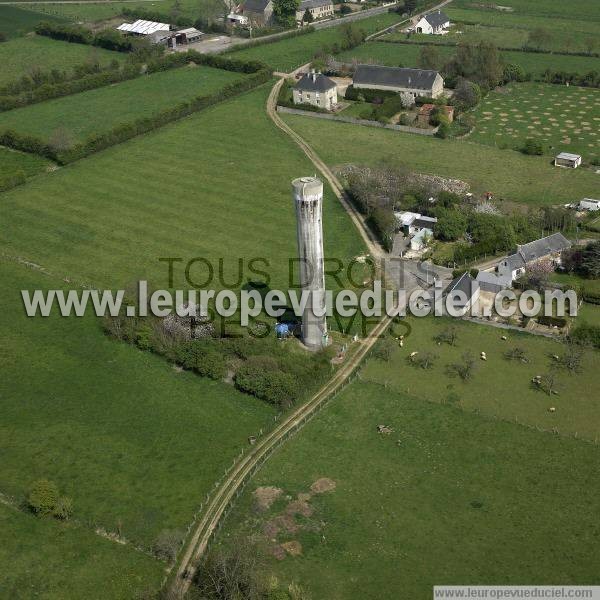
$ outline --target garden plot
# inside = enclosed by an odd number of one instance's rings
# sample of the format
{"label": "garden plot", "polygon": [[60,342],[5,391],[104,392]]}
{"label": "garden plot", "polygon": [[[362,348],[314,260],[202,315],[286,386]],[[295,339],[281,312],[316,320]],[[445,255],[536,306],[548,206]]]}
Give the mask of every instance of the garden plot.
{"label": "garden plot", "polygon": [[542,142],[545,153],[554,154],[559,151],[567,151],[582,154],[585,160],[600,154],[600,91],[594,89],[542,84],[516,84],[497,91],[492,92],[483,100],[475,111],[477,124],[470,138],[474,141],[503,148],[520,149],[528,137]]}

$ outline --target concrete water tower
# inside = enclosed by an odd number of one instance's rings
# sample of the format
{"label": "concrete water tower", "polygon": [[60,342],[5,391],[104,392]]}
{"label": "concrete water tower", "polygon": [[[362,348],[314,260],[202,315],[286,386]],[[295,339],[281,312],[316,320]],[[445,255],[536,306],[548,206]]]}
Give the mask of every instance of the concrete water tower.
{"label": "concrete water tower", "polygon": [[[300,261],[300,283],[302,291],[306,290],[311,292],[302,316],[302,341],[310,350],[318,350],[327,344],[327,328],[324,310],[326,300],[325,291],[322,214],[323,182],[315,177],[302,177],[292,181],[292,192],[296,211],[297,225],[298,254]],[[316,311],[323,316],[315,315]]]}

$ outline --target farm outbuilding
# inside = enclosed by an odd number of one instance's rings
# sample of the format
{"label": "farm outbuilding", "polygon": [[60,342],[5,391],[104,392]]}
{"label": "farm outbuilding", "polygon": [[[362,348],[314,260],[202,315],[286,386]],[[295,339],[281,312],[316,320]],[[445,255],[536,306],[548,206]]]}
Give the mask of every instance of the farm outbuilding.
{"label": "farm outbuilding", "polygon": [[474,279],[467,271],[453,280],[445,290],[445,296],[453,296],[455,310],[461,315],[465,315],[475,304],[479,298],[480,292],[480,285],[478,281]]}
{"label": "farm outbuilding", "polygon": [[600,200],[593,199],[585,198],[579,202],[578,206],[578,210],[583,211],[596,211],[600,210]]}
{"label": "farm outbuilding", "polygon": [[411,93],[414,97],[421,96],[436,98],[443,93],[444,81],[438,71],[418,69],[382,66],[376,65],[358,65],[353,78],[353,87],[357,89],[362,88],[391,91],[400,93],[404,92]]}
{"label": "farm outbuilding", "polygon": [[554,164],[556,166],[567,168],[576,168],[580,166],[582,162],[582,157],[579,155],[565,152],[561,152],[555,157]]}
{"label": "farm outbuilding", "polygon": [[200,40],[204,35],[202,32],[195,28],[191,27],[191,28],[182,29],[175,32],[174,35],[177,44],[187,44],[196,42]]}
{"label": "farm outbuilding", "polygon": [[133,35],[148,36],[157,32],[170,31],[171,25],[169,24],[139,19],[132,23],[124,23],[117,27],[117,30]]}

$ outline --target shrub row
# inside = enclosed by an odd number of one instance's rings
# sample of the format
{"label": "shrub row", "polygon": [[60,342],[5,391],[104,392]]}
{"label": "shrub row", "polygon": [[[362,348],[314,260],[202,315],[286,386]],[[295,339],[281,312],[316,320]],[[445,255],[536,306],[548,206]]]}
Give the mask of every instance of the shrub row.
{"label": "shrub row", "polygon": [[[549,54],[575,56],[590,57],[600,57],[600,53],[595,52],[575,51],[557,51],[549,50],[528,46],[506,46],[508,47],[498,46],[498,50],[503,51],[520,51],[530,53]],[[451,42],[439,42],[419,41],[417,45],[422,46],[456,47],[456,44]],[[378,41],[394,44],[400,44],[415,45],[415,42],[412,42],[408,39],[403,40],[397,39],[386,39],[383,37],[377,40]]]}
{"label": "shrub row", "polygon": [[392,91],[363,88],[356,88],[352,85],[349,85],[345,94],[345,98],[351,100],[357,101],[361,96],[365,102],[375,102],[382,101],[386,98],[397,97],[397,93]]}
{"label": "shrub row", "polygon": [[150,131],[204,109],[210,106],[254,88],[269,80],[271,76],[270,72],[266,70],[261,70],[237,82],[227,85],[222,90],[206,96],[198,96],[188,101],[182,102],[170,108],[161,111],[151,117],[141,118],[130,123],[118,125],[106,132],[91,136],[85,141],[66,149],[56,149],[46,142],[33,136],[24,135],[12,130],[6,130],[0,133],[0,144],[21,151],[37,154],[51,159],[63,165],[73,162],[89,155]]}
{"label": "shrub row", "polygon": [[117,30],[107,30],[94,33],[84,27],[79,25],[47,22],[41,22],[35,28],[36,34],[59,40],[70,42],[96,46],[111,50],[123,52],[129,52],[135,49],[139,45],[141,40],[135,38],[123,36]]}
{"label": "shrub row", "polygon": [[136,78],[142,74],[139,65],[127,65],[123,69],[115,70],[106,70],[79,78],[57,83],[45,83],[31,90],[15,95],[0,96],[0,111],[6,111],[45,101],[51,99],[57,98],[98,88]]}

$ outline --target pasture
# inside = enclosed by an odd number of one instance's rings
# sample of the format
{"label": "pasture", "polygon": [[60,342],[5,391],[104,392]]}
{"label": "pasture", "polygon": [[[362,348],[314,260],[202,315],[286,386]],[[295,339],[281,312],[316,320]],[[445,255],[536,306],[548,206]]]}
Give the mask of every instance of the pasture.
{"label": "pasture", "polygon": [[593,197],[598,188],[598,176],[591,171],[581,169],[573,170],[553,168],[548,157],[526,156],[516,152],[505,151],[466,140],[440,139],[341,123],[331,122],[293,115],[285,115],[284,120],[306,139],[326,163],[333,166],[351,163],[373,165],[389,162],[403,165],[417,172],[437,175],[464,180],[470,184],[472,193],[480,194],[490,190],[497,198],[535,206],[579,201],[583,197]]}
{"label": "pasture", "polygon": [[[395,328],[402,334],[407,327],[410,332],[402,348],[397,349],[390,362],[371,361],[362,373],[362,380],[386,385],[386,389],[440,403],[454,403],[463,410],[474,411],[486,416],[519,423],[549,431],[555,429],[562,434],[600,441],[600,400],[595,392],[597,352],[588,351],[584,354],[580,373],[573,374],[560,368],[552,355],[561,355],[565,349],[564,345],[544,337],[455,320],[436,318],[408,318],[405,326],[400,324]],[[471,351],[477,360],[472,380],[465,382],[446,373],[446,365],[461,361],[464,353]],[[558,395],[549,396],[532,385],[532,378],[550,371],[556,374]],[[432,368],[425,370],[409,364],[408,357],[412,351],[436,354]],[[457,340],[454,346],[444,343],[438,345],[433,338],[451,326],[456,328]],[[528,363],[505,359],[504,352],[518,346],[524,350]],[[486,351],[487,361],[479,360],[480,351]],[[555,407],[557,412],[549,412],[549,407]],[[509,339],[501,340],[503,334]]]}
{"label": "pasture", "polygon": [[35,175],[48,169],[52,164],[52,162],[36,155],[23,153],[11,150],[0,146],[0,179],[11,175],[17,172],[22,171],[27,177]]}
{"label": "pasture", "polygon": [[117,125],[129,123],[141,118],[149,117],[169,107],[201,95],[210,95],[226,85],[240,80],[245,75],[204,66],[186,66],[83,92],[9,111],[0,114],[0,131],[10,129],[51,142],[59,136],[67,146],[85,140],[91,135],[102,133]]}
{"label": "pasture", "polygon": [[481,143],[495,146],[521,149],[527,137],[541,141],[547,154],[555,154],[560,151],[576,152],[588,159],[600,155],[600,90],[576,87],[527,83],[511,85],[489,93],[481,102],[473,113],[478,121],[469,139]]}
{"label": "pasture", "polygon": [[108,600],[139,597],[143,594],[158,587],[164,574],[165,565],[129,546],[125,546],[103,538],[90,531],[71,523],[64,524],[26,514],[0,503],[0,523],[3,533],[3,541],[0,551],[0,589],[5,598],[43,598],[47,600],[75,600],[98,597],[98,591],[102,589],[102,598]]}
{"label": "pasture", "polygon": [[489,5],[476,4],[471,0],[454,0],[448,10],[463,9],[476,10],[491,17],[502,18],[513,15],[523,18],[528,16],[572,20],[573,18],[588,21],[600,21],[600,16],[596,0],[571,0],[568,4],[561,0],[518,0],[507,0],[502,3],[502,8],[497,5]]}
{"label": "pasture", "polygon": [[64,21],[64,19],[59,17],[46,15],[41,13],[12,6],[0,4],[0,31],[5,37],[9,39],[23,35],[33,30],[37,23],[44,20],[49,21]]}
{"label": "pasture", "polygon": [[[158,262],[161,257],[182,257],[184,264],[176,267],[174,286],[183,286],[184,265],[189,259],[200,256],[224,261],[227,280],[235,279],[238,259],[265,258],[272,278],[271,288],[288,289],[287,258],[296,256],[295,219],[290,193],[290,180],[315,170],[299,149],[271,123],[264,109],[270,86],[266,86],[82,160],[4,194],[0,214],[4,226],[3,251],[26,258],[76,282],[91,282],[96,286],[121,287],[141,278],[160,288],[168,286],[166,263]],[[326,190],[324,205],[327,256],[345,259],[364,253],[364,248],[336,198]],[[199,268],[191,270],[191,277],[199,278]]]}
{"label": "pasture", "polygon": [[[237,50],[229,54],[233,58],[238,58],[244,60],[259,60],[271,66],[274,70],[288,72],[311,61],[320,50],[326,47],[330,47],[334,44],[340,44],[343,40],[339,27],[334,27],[313,32],[250,48]],[[357,27],[370,34],[390,26],[403,19],[396,14],[386,13],[364,19],[356,23]]]}
{"label": "pasture", "polygon": [[[21,501],[34,481],[43,477],[55,481],[64,494],[74,499],[74,518],[88,528],[102,527],[109,531],[120,531],[124,537],[148,549],[163,529],[185,529],[207,493],[247,442],[247,437],[270,425],[275,411],[270,405],[235,390],[231,386],[178,371],[159,357],[106,337],[92,312],[81,318],[62,318],[56,313],[47,318],[28,318],[23,311],[20,290],[77,288],[34,268],[4,259],[0,264],[4,284],[1,294],[0,328],[3,334],[1,398],[3,419],[0,428],[0,448],[3,458],[0,470],[0,492]],[[69,243],[64,243],[64,252],[69,252]]]}
{"label": "pasture", "polygon": [[[587,73],[593,70],[600,70],[600,58],[593,57],[552,54],[542,54],[518,51],[501,51],[501,56],[506,63],[512,63],[520,65],[526,73],[530,73],[535,77],[540,77],[546,69],[558,70],[583,74]],[[341,61],[351,62],[354,60],[392,66],[417,67],[422,46],[418,44],[405,44],[373,41],[361,45],[356,48],[339,54],[336,58]],[[441,46],[439,50],[441,62],[445,64],[454,54],[454,47]]]}
{"label": "pasture", "polygon": [[3,67],[0,71],[0,86],[11,82],[27,74],[33,69],[39,69],[45,71],[56,69],[71,71],[74,66],[82,64],[92,60],[97,60],[102,64],[106,65],[113,60],[123,61],[127,57],[123,53],[115,52],[85,45],[60,41],[41,36],[34,35],[13,39],[0,45],[0,63]]}
{"label": "pasture", "polygon": [[[561,437],[427,401],[427,394],[416,387],[410,396],[380,382],[353,382],[269,460],[248,485],[217,536],[217,546],[237,545],[248,535],[266,555],[266,566],[283,582],[297,581],[315,598],[354,599],[359,589],[361,598],[408,598],[420,600],[431,598],[434,584],[465,585],[492,581],[503,586],[530,581],[545,583],[591,584],[597,579],[598,529],[595,518],[600,508],[600,490],[596,474],[600,448],[588,442]],[[257,511],[252,493],[260,486],[275,486],[284,492],[267,512]],[[320,494],[310,493],[312,484],[322,478],[332,479],[336,489]],[[308,511],[303,510],[301,502],[286,504],[298,494],[309,492]],[[380,423],[393,429],[389,436],[376,432]],[[400,373],[409,375],[410,367],[394,362]],[[298,555],[288,554],[280,544],[297,542],[289,547]],[[300,507],[301,515],[291,512],[293,506]],[[421,381],[431,378],[430,374],[422,374]],[[535,560],[522,560],[526,556],[535,556]]]}

